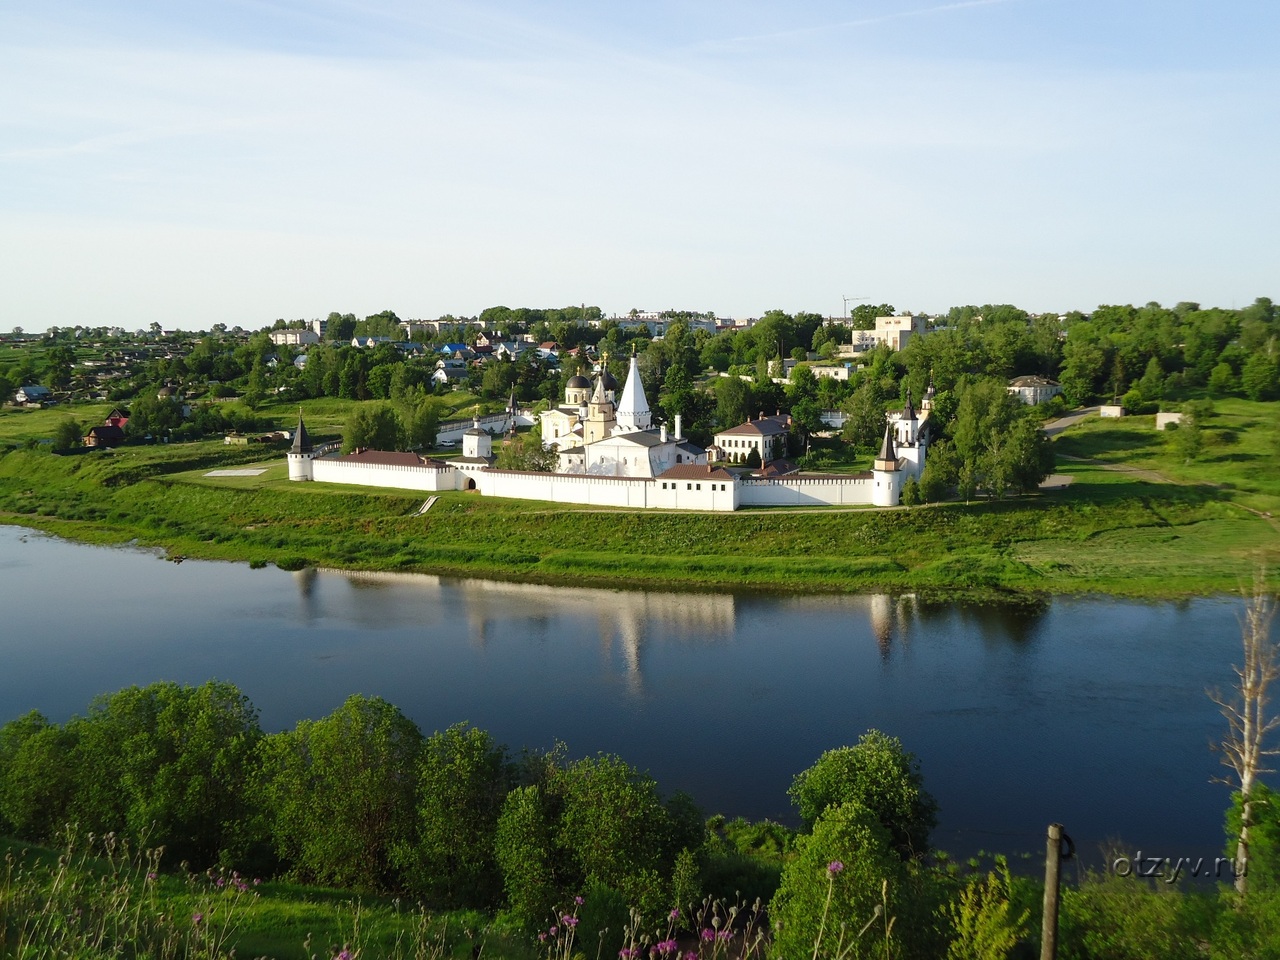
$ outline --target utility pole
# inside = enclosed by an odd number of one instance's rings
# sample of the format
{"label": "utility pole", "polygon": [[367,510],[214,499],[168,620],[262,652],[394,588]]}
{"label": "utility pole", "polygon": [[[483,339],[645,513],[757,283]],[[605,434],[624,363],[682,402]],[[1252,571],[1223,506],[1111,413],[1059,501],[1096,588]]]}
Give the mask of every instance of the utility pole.
{"label": "utility pole", "polygon": [[[1048,826],[1046,846],[1045,881],[1043,912],[1041,960],[1056,960],[1059,904],[1060,872],[1060,861],[1072,859],[1074,855],[1074,843],[1064,831],[1061,824],[1055,823]],[[1063,851],[1064,841],[1067,847]]]}

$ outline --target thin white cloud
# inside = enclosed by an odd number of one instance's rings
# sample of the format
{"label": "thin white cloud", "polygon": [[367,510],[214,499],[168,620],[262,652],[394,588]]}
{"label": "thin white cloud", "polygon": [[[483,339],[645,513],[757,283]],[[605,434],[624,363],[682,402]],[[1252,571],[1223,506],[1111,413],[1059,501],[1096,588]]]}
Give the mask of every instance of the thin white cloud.
{"label": "thin white cloud", "polygon": [[861,18],[762,34],[746,35],[706,42],[699,47],[730,47],[777,40],[792,39],[826,33],[834,30],[873,26],[898,20],[922,17],[970,8],[983,7],[1021,2],[1021,0],[959,0],[955,2]]}

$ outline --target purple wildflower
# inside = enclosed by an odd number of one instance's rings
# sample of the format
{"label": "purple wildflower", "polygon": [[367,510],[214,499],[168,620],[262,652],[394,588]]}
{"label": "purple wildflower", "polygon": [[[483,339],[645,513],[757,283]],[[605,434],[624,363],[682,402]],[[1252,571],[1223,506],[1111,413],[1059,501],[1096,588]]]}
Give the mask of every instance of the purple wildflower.
{"label": "purple wildflower", "polygon": [[561,919],[562,923],[570,928],[575,927],[578,923],[578,917],[571,915],[564,915]]}
{"label": "purple wildflower", "polygon": [[716,931],[711,928],[703,928],[700,933],[701,939],[708,942],[716,940]]}
{"label": "purple wildflower", "polygon": [[655,943],[655,948],[659,954],[670,954],[678,952],[678,945],[675,939],[669,939]]}
{"label": "purple wildflower", "polygon": [[192,921],[193,925],[199,925],[204,918],[202,913],[198,912],[193,914]]}
{"label": "purple wildflower", "polygon": [[573,899],[575,904],[581,906],[584,902],[583,896],[575,896]]}
{"label": "purple wildflower", "polygon": [[680,912],[679,908],[673,908],[668,916],[672,920],[677,920],[680,916]]}
{"label": "purple wildflower", "polygon": [[844,864],[840,861],[836,860],[829,863],[827,867],[828,872],[832,875],[839,874],[844,868]]}

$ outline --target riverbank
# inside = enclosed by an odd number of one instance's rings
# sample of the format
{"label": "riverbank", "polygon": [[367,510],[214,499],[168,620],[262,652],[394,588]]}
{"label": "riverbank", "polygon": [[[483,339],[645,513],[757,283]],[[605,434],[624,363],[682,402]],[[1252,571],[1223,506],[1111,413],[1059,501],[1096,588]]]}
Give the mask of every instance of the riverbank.
{"label": "riverbank", "polygon": [[[1222,490],[1203,484],[1160,484],[1084,462],[1068,462],[1061,468],[1075,479],[1069,488],[1016,501],[949,504],[890,510],[782,512],[752,509],[728,515],[609,511],[447,493],[424,515],[417,494],[288,482],[281,457],[212,442],[68,456],[18,449],[0,458],[0,522],[30,526],[70,539],[98,543],[138,542],[176,555],[300,568],[309,565],[491,577],[531,582],[700,589],[746,587],[801,592],[912,591],[951,598],[1099,592],[1122,596],[1168,598],[1236,591],[1262,562],[1276,571],[1280,537],[1272,520],[1233,503]],[[264,471],[254,476],[208,478],[210,469],[255,463]]]}

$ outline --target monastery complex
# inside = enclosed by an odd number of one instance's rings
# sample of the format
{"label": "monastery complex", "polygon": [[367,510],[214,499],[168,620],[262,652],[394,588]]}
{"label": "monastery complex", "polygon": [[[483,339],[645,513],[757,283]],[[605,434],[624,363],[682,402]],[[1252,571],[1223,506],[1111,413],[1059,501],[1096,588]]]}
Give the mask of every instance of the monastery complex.
{"label": "monastery complex", "polygon": [[[289,479],[394,488],[419,491],[473,490],[485,496],[614,507],[730,512],[744,506],[898,505],[904,479],[919,476],[925,463],[931,395],[926,393],[919,416],[909,398],[905,409],[891,418],[872,470],[850,475],[816,474],[770,470],[784,450],[791,419],[787,415],[763,416],[715,434],[713,446],[705,449],[684,438],[679,415],[670,431],[665,424],[655,428],[634,355],[619,398],[617,382],[604,364],[594,382],[577,375],[568,382],[563,403],[540,415],[543,443],[558,454],[555,472],[504,470],[493,467],[492,434],[477,420],[461,436],[461,455],[437,459],[410,452],[361,450],[346,456],[313,447],[301,418],[288,455]],[[503,416],[484,418],[498,434],[514,427],[518,415],[512,406]],[[739,466],[754,449],[763,468],[755,472]]]}

